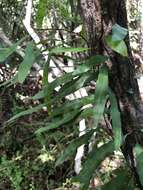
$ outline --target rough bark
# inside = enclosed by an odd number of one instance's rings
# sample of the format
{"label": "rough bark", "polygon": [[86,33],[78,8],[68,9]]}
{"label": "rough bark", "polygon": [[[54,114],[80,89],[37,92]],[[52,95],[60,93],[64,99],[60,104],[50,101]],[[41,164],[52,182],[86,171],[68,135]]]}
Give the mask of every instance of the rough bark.
{"label": "rough bark", "polygon": [[88,44],[89,48],[91,48],[90,55],[101,54],[105,54],[110,56],[110,63],[111,67],[109,69],[110,86],[116,95],[119,103],[119,108],[121,112],[122,126],[123,134],[128,136],[127,137],[124,144],[122,148],[123,153],[131,168],[134,173],[135,178],[137,183],[140,188],[142,188],[135,167],[133,153],[133,148],[136,142],[142,144],[141,138],[139,134],[142,126],[143,115],[142,110],[142,104],[139,93],[138,86],[137,82],[135,78],[135,67],[133,62],[132,55],[130,50],[129,37],[126,38],[126,42],[128,49],[128,54],[129,54],[128,58],[123,57],[115,53],[109,49],[106,45],[104,41],[104,37],[111,32],[112,26],[116,23],[122,26],[127,28],[127,23],[126,6],[124,0],[110,0],[110,2],[107,0],[80,0],[81,13],[84,21],[85,29],[87,34]]}
{"label": "rough bark", "polygon": [[139,5],[138,9],[139,7],[140,21],[140,53],[142,60],[143,58],[143,4],[142,0],[139,0]]}

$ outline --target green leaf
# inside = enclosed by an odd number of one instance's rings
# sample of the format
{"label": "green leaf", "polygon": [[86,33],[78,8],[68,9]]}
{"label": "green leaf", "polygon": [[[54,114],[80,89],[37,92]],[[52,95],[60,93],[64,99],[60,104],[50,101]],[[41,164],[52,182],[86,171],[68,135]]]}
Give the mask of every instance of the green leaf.
{"label": "green leaf", "polygon": [[79,65],[75,71],[73,71],[73,75],[76,75],[84,73],[90,70],[91,70],[92,67],[100,64],[103,63],[108,60],[108,57],[99,55],[95,55],[97,56],[93,56],[87,60],[86,59],[84,64],[83,62],[80,66]]}
{"label": "green leaf", "polygon": [[90,76],[89,72],[88,74],[87,72],[86,74],[79,78],[75,79],[74,80],[69,82],[62,86],[57,95],[55,98],[55,100],[61,99],[62,98],[76,91],[84,86],[86,81]]}
{"label": "green leaf", "polygon": [[[52,82],[49,84],[50,88],[50,90],[54,89],[59,86],[64,84],[65,83],[66,83],[72,80],[73,78],[72,71],[71,73],[67,73],[63,75],[62,76],[57,78]],[[36,94],[36,95],[31,98],[34,100],[44,98],[45,93],[44,95],[44,89],[40,91]],[[44,86],[43,88],[45,88]]]}
{"label": "green leaf", "polygon": [[[63,106],[58,107],[53,110],[52,116],[55,116],[61,114],[66,113],[71,110],[75,110],[80,108],[85,105],[90,104],[92,104],[94,101],[94,95],[89,95],[89,96],[81,98],[74,100],[71,101],[64,104],[61,105]],[[82,116],[82,113],[81,114]]]}
{"label": "green leaf", "polygon": [[[94,112],[93,107],[89,108],[87,108],[83,110],[80,116],[80,118],[84,118],[85,119],[89,117],[93,116]],[[105,113],[109,114],[109,111],[106,107],[104,110],[104,114]],[[95,101],[91,100],[91,104]]]}
{"label": "green leaf", "polygon": [[93,174],[102,161],[108,156],[112,154],[114,150],[114,143],[112,142],[108,142],[110,143],[107,143],[100,147],[101,148],[94,149],[90,152],[87,158],[87,160],[86,160],[80,173],[74,180],[78,182],[80,182],[81,186],[82,186],[81,190],[87,190],[91,179]]}
{"label": "green leaf", "polygon": [[31,114],[38,111],[44,107],[45,105],[46,104],[41,104],[39,105],[34,107],[21,112],[15,115],[6,122],[8,123],[13,122],[15,120],[23,116]]}
{"label": "green leaf", "polygon": [[11,46],[7,48],[0,48],[0,62],[4,62],[8,57],[16,51],[17,47],[21,42],[23,39],[19,41]]}
{"label": "green leaf", "polygon": [[112,35],[109,35],[105,37],[105,40],[108,46],[116,52],[122,55],[123,56],[128,56],[127,46],[126,45],[124,41],[125,38],[127,34],[127,29],[120,26],[121,25],[115,24],[112,28]]}
{"label": "green leaf", "polygon": [[46,132],[52,129],[55,129],[71,121],[77,117],[80,113],[80,110],[75,110],[77,111],[70,112],[66,114],[63,118],[60,118],[56,120],[57,119],[52,120],[54,121],[48,124],[47,125],[46,127],[42,127],[35,131],[35,134],[38,135],[42,133]]}
{"label": "green leaf", "polygon": [[121,25],[115,24],[112,28],[112,40],[115,41],[119,41],[124,40],[127,35],[128,31],[126,28],[119,26]]}
{"label": "green leaf", "polygon": [[21,83],[23,83],[27,76],[29,71],[30,71],[31,68],[35,60],[38,53],[38,52],[34,50],[34,48],[33,43],[29,43],[27,46],[24,59],[20,65],[18,71],[18,81]]}
{"label": "green leaf", "polygon": [[134,151],[136,155],[136,166],[139,176],[142,186],[143,184],[143,148],[138,144],[137,144],[134,149]]}
{"label": "green leaf", "polygon": [[[82,88],[82,86],[85,80],[84,81],[85,76],[86,78],[86,80],[90,77],[92,77],[96,78],[96,74],[95,72],[92,76],[90,73],[89,77],[88,77],[86,77],[86,73],[85,74],[86,70],[82,73],[79,68],[79,70],[78,71],[74,73],[72,72],[64,74],[61,76],[57,78],[52,82],[48,84],[49,88],[50,88],[49,90],[51,91],[55,89],[57,87],[61,85],[63,85],[62,90],[61,90],[62,92],[64,88],[67,88],[66,93],[64,92],[61,93],[65,94],[63,93],[67,94],[71,92],[72,92],[72,87],[71,85],[72,83],[75,87],[76,85],[77,84],[78,86],[73,88],[75,88],[75,90],[81,86]],[[37,94],[30,98],[34,99],[32,100],[40,99],[44,98],[45,94],[44,93],[44,89],[40,91]],[[72,79],[74,78],[82,74],[83,74],[82,79],[79,79],[79,83],[77,79]],[[66,86],[68,87],[64,87],[64,83]],[[78,82],[76,84],[73,83],[77,82],[76,81]],[[80,81],[81,83],[81,84],[80,86]],[[59,91],[58,95],[60,93]],[[47,87],[42,87],[45,88]],[[63,94],[62,96],[64,96]],[[48,89],[47,90],[48,92]]]}
{"label": "green leaf", "polygon": [[86,119],[87,118],[91,116],[93,116],[94,112],[93,107],[89,108],[87,108],[82,111],[81,116],[81,117]]}
{"label": "green leaf", "polygon": [[93,114],[94,124],[94,128],[96,128],[97,127],[100,120],[103,115],[106,101],[107,100],[108,84],[108,72],[106,67],[102,67],[100,70],[98,78],[96,85],[95,100],[94,104],[95,104],[94,108],[93,109]]}
{"label": "green leaf", "polygon": [[44,92],[44,100],[47,106],[48,110],[48,114],[51,114],[51,101],[52,89],[50,88],[51,86],[48,80],[49,68],[51,57],[52,56],[49,56],[47,61],[44,66],[43,78],[43,82],[44,90],[43,88]]}
{"label": "green leaf", "polygon": [[84,73],[90,70],[91,69],[91,65],[85,64],[81,64],[83,65],[78,66],[76,70],[73,71],[73,76],[76,75]]}
{"label": "green leaf", "polygon": [[63,75],[62,76],[57,78],[51,83],[50,82],[51,87],[49,88],[53,89],[68,82],[72,80],[73,79],[72,72],[68,73],[67,73]]}
{"label": "green leaf", "polygon": [[122,190],[126,189],[127,190],[129,189],[132,190],[130,189],[134,190],[132,189],[134,188],[129,185],[131,178],[128,173],[127,170],[121,169],[119,169],[115,172],[113,172],[114,177],[116,174],[116,177],[115,177],[110,181],[104,185],[102,186],[98,189],[96,190],[116,190],[114,189],[118,190]]}
{"label": "green leaf", "polygon": [[93,56],[86,60],[85,61],[86,64],[92,64],[90,65],[98,64],[96,65],[103,63],[109,59],[109,57],[108,56],[96,55],[94,56]]}
{"label": "green leaf", "polygon": [[118,107],[116,98],[114,94],[110,89],[109,92],[109,97],[111,105],[110,111],[111,111],[112,124],[114,137],[115,145],[115,149],[119,149],[122,143],[122,135],[121,124],[121,120],[120,113]]}
{"label": "green leaf", "polygon": [[7,88],[17,83],[18,81],[18,74],[14,75],[13,77],[6,81],[0,84],[0,88],[1,87],[3,86]]}
{"label": "green leaf", "polygon": [[10,83],[11,85],[11,83],[15,78],[15,76],[10,79],[5,81],[0,84],[0,87],[4,86],[7,87]]}
{"label": "green leaf", "polygon": [[88,48],[84,48],[80,47],[76,48],[72,47],[55,47],[57,48],[53,48],[50,52],[50,54],[58,54],[68,52],[74,52],[74,53],[86,51],[88,50]]}
{"label": "green leaf", "polygon": [[36,20],[39,27],[42,26],[43,20],[46,15],[47,5],[47,0],[39,0],[38,11],[37,10]]}
{"label": "green leaf", "polygon": [[116,52],[122,55],[123,56],[128,56],[127,47],[124,41],[123,40],[119,40],[117,41],[113,40],[111,35],[107,36],[106,36],[105,40],[108,46]]}
{"label": "green leaf", "polygon": [[44,97],[44,90],[40,90],[39,92],[32,97],[30,98],[34,100],[45,98]]}
{"label": "green leaf", "polygon": [[[52,82],[48,84],[47,92],[49,87],[49,91],[51,91],[51,93],[57,87],[61,85],[63,85],[60,90],[57,94],[51,101],[53,103],[59,99],[62,98],[67,95],[73,92],[74,92],[79,89],[86,85],[88,82],[94,79],[96,79],[97,75],[97,73],[91,73],[93,74],[88,73],[84,73],[81,77],[75,78],[73,77],[76,77],[71,74],[73,73],[67,73],[59,77]],[[44,89],[40,91],[37,94],[32,97],[31,98],[31,99],[36,100],[36,99],[40,99],[44,98],[45,94],[44,93]]]}
{"label": "green leaf", "polygon": [[95,130],[92,130],[88,132],[84,135],[83,135],[72,141],[62,153],[58,159],[56,163],[56,166],[60,165],[64,162],[68,160],[76,151],[78,147],[82,145],[87,143],[93,134]]}

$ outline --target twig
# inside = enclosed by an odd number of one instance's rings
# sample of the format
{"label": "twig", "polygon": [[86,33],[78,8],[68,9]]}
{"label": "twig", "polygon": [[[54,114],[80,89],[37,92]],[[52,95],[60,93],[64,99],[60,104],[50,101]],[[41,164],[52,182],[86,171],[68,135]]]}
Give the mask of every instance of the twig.
{"label": "twig", "polygon": [[[42,52],[42,54],[46,62],[48,59],[48,51],[44,51],[45,49],[43,45],[42,46],[41,41],[39,37],[32,27],[31,26],[31,22],[32,8],[33,8],[32,4],[32,0],[28,0],[26,8],[26,14],[24,20],[23,18],[23,23],[28,33],[36,44],[38,49],[40,49]],[[54,69],[53,70],[53,71],[55,75],[59,74],[59,72],[57,68],[56,68]],[[50,62],[50,66],[55,67],[56,67],[54,63],[52,62]],[[55,80],[52,78],[51,76],[51,80]]]}
{"label": "twig", "polygon": [[68,29],[58,28],[44,28],[46,29],[38,28],[33,28],[36,30],[41,30],[46,31],[44,30],[55,31],[64,31],[77,36],[81,38],[87,43],[87,39],[82,35],[78,33],[73,32],[75,31],[66,30]]}

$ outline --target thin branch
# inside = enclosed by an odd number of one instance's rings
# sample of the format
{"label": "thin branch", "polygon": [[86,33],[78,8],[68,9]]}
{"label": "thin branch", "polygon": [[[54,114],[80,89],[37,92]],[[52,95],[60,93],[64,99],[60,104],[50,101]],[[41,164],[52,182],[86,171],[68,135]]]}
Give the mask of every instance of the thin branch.
{"label": "thin branch", "polygon": [[[26,8],[26,12],[25,19],[23,19],[23,23],[27,31],[31,37],[37,45],[38,50],[39,49],[42,49],[43,51],[44,48],[42,44],[40,44],[40,39],[38,35],[36,33],[31,26],[30,22],[31,23],[32,8],[32,0],[28,0]],[[43,55],[45,56],[43,57],[47,60],[48,60],[48,56]]]}
{"label": "thin branch", "polygon": [[73,35],[75,35],[81,38],[87,43],[87,39],[82,35],[78,33],[76,33],[73,31],[67,30],[69,29],[57,28],[44,28],[46,29],[38,28],[34,28],[35,30],[39,30],[43,31],[41,30],[46,31],[46,30],[53,31],[64,31],[69,33]]}

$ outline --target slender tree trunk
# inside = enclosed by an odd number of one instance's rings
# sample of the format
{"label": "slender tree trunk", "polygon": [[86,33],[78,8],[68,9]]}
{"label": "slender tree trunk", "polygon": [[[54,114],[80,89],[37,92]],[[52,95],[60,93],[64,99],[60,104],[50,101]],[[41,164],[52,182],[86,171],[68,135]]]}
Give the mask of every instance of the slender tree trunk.
{"label": "slender tree trunk", "polygon": [[133,153],[133,148],[136,142],[142,144],[142,141],[139,134],[142,126],[143,115],[142,110],[142,105],[139,93],[138,86],[137,82],[135,78],[135,69],[130,49],[129,38],[126,38],[126,42],[128,49],[128,54],[129,54],[128,58],[123,57],[115,53],[107,47],[104,41],[104,37],[111,32],[112,26],[116,23],[122,26],[128,28],[127,23],[126,6],[124,0],[110,0],[110,2],[107,0],[80,0],[81,14],[83,18],[87,36],[88,44],[89,48],[91,48],[90,55],[100,54],[109,55],[110,57],[110,62],[108,66],[110,65],[109,70],[110,86],[116,95],[118,100],[119,108],[121,112],[122,124],[122,130],[124,135],[128,135],[122,148],[123,153],[134,174],[137,183],[141,188],[141,184],[137,173],[135,167]]}

